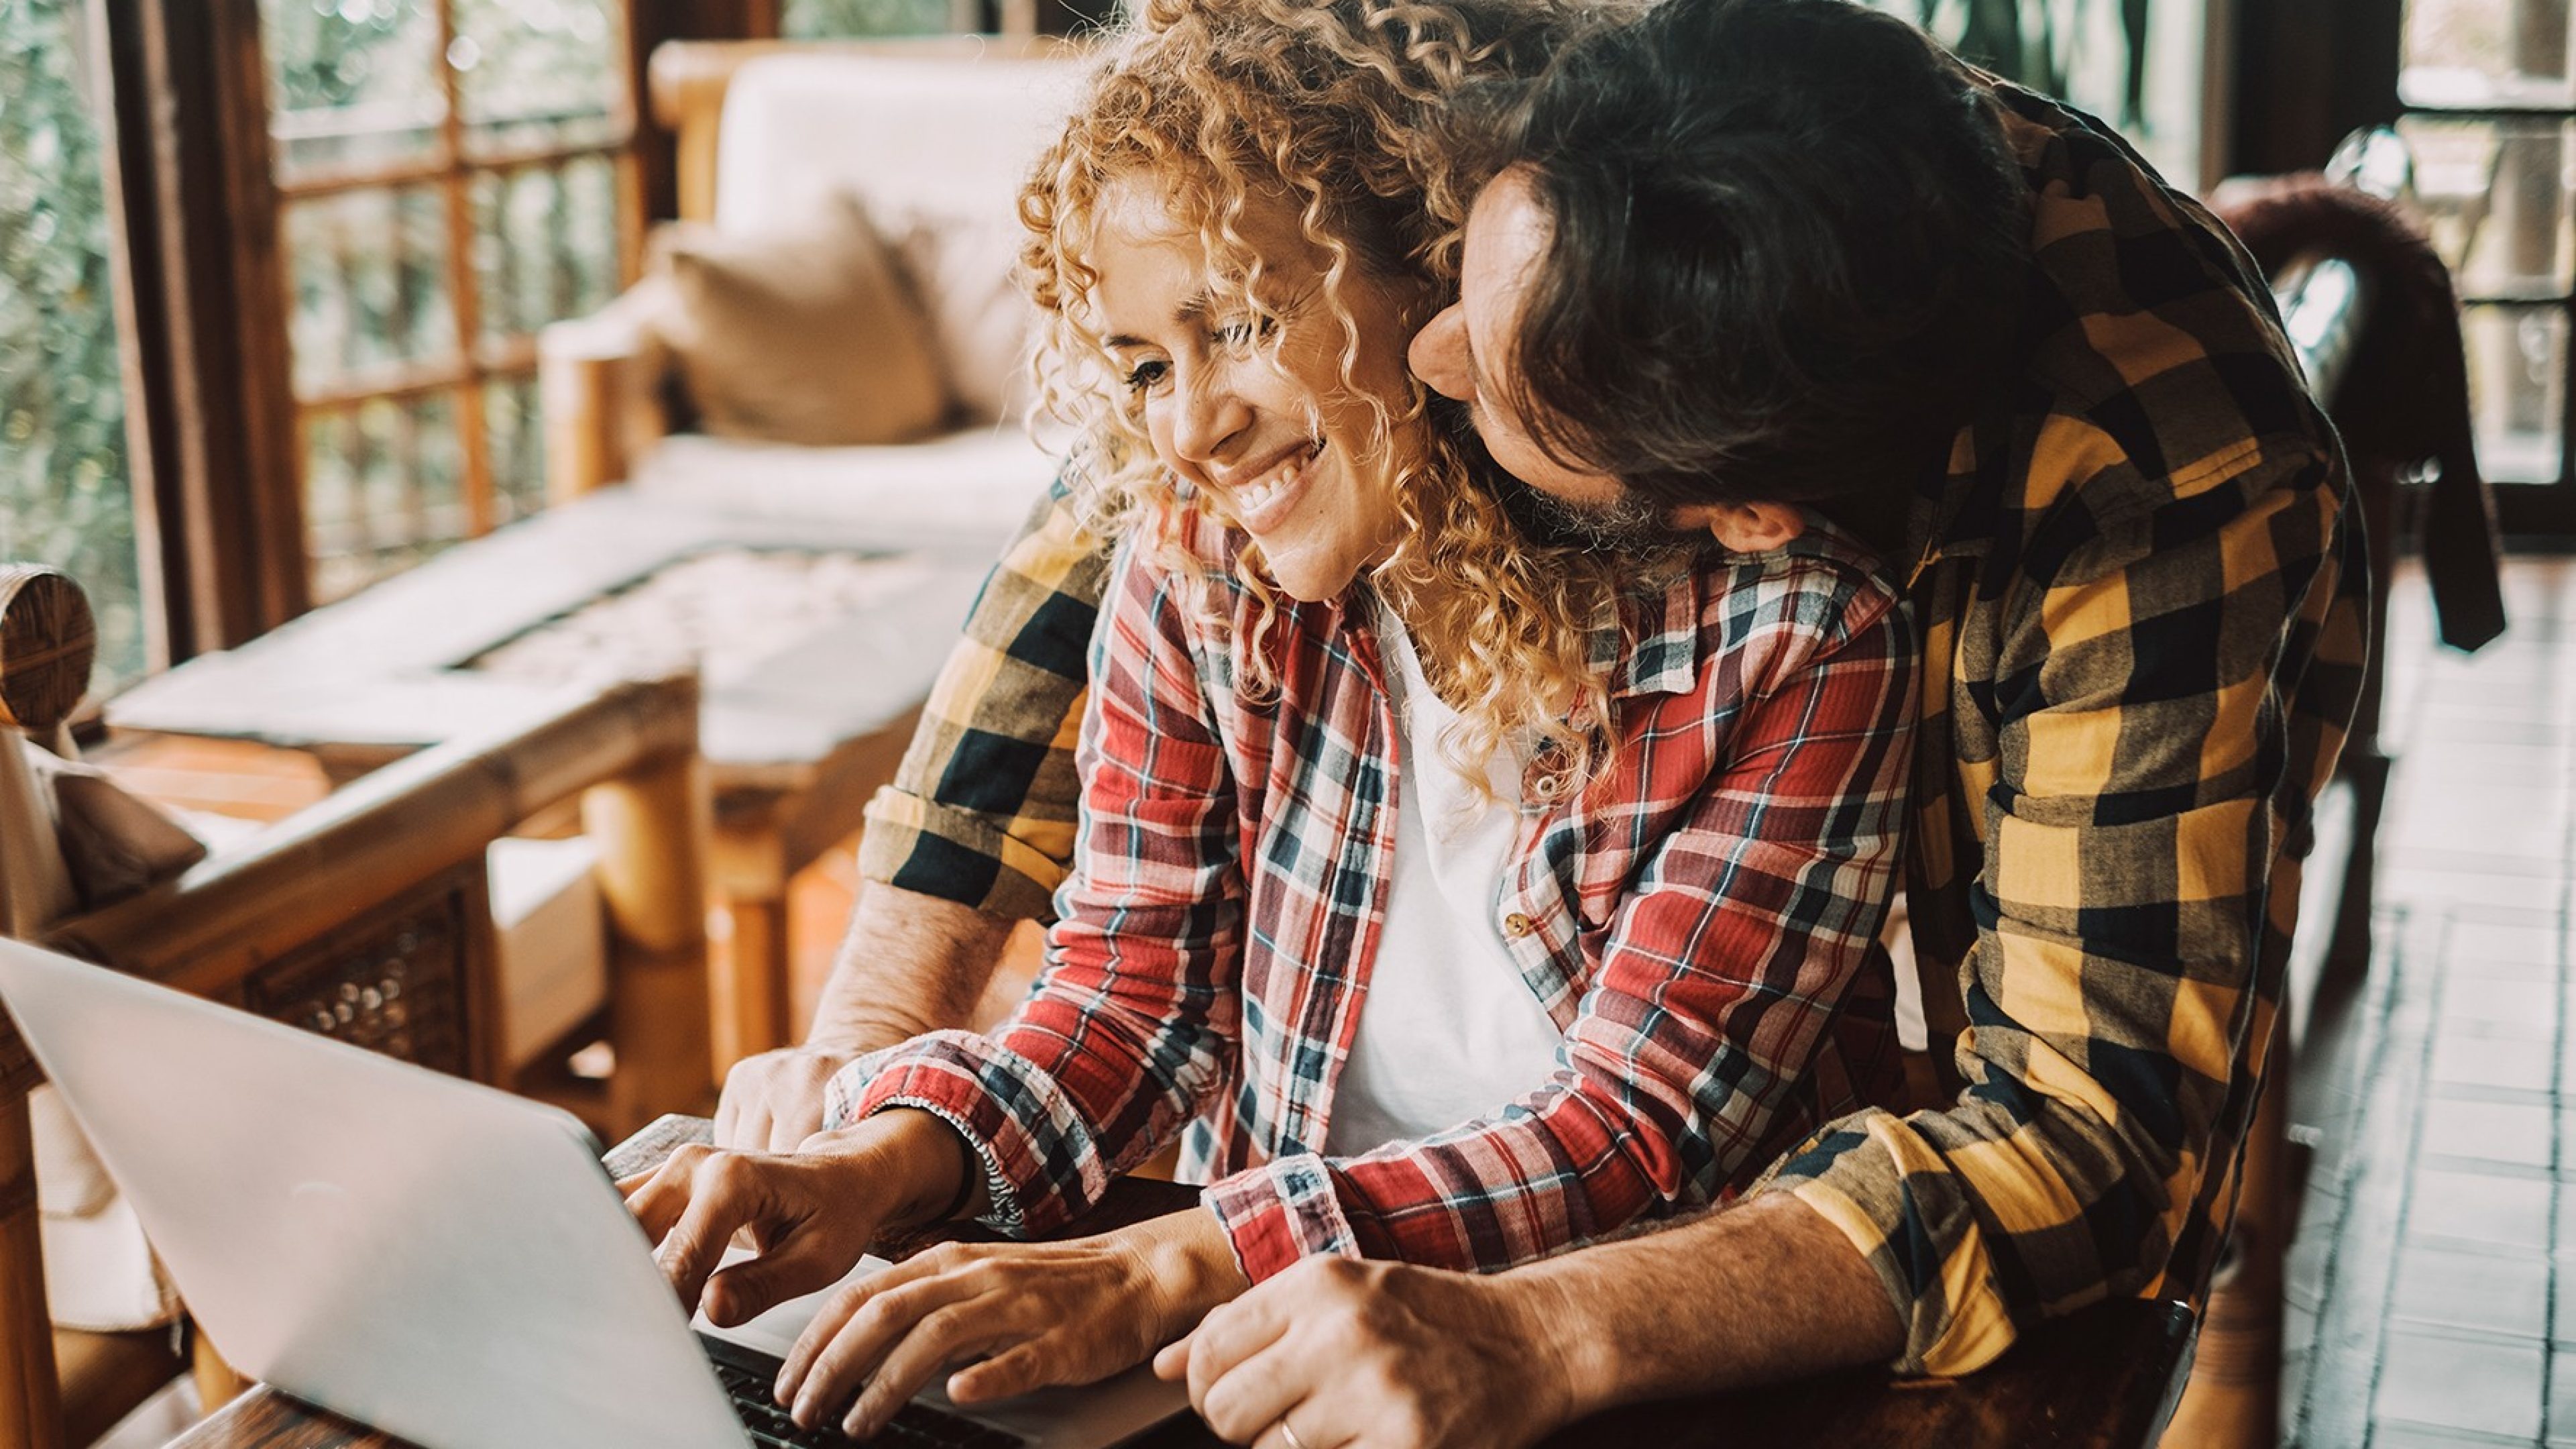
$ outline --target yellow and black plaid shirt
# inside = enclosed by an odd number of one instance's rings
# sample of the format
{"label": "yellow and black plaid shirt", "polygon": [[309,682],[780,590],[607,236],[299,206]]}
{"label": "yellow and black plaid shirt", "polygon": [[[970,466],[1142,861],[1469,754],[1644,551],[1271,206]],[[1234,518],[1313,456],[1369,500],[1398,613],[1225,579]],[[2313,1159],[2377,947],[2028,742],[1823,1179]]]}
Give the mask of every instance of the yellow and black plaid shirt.
{"label": "yellow and black plaid shirt", "polygon": [[[1950,468],[1916,508],[1911,599],[1926,653],[1907,885],[1917,964],[1935,1045],[1949,1044],[1954,1099],[1922,1110],[1872,1109],[1833,1123],[1785,1162],[1769,1188],[1794,1192],[1847,1234],[1878,1271],[1909,1330],[1900,1370],[1960,1374],[1991,1360],[2027,1324],[2107,1297],[2201,1292],[2233,1208],[2233,1166],[2251,1113],[2281,984],[2312,802],[2334,765],[2362,678],[2366,580],[2337,442],[2308,395],[2254,265],[2197,205],[2169,190],[2099,125],[2034,96],[1996,86],[2030,190],[2033,261],[2031,360],[2006,401],[1958,437]],[[895,785],[876,801],[862,865],[869,877],[1011,915],[1041,914],[1071,852],[1078,788],[1070,763],[1082,704],[1083,646],[1106,576],[1099,550],[1054,506],[1013,544],[978,605]]]}

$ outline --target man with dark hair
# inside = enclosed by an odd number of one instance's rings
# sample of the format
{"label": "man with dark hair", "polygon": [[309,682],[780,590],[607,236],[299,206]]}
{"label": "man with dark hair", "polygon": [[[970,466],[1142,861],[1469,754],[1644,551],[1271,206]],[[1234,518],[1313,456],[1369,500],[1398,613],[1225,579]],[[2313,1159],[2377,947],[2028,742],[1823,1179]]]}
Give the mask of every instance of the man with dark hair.
{"label": "man with dark hair", "polygon": [[[1414,343],[1416,372],[1467,407],[1498,462],[1559,504],[1611,516],[1739,513],[1743,537],[1792,536],[1809,508],[1876,534],[1908,588],[1926,653],[1907,886],[1912,960],[1942,1090],[1831,1123],[1739,1203],[1690,1223],[1486,1278],[1319,1258],[1224,1308],[1162,1359],[1221,1433],[1264,1446],[1518,1445],[1602,1405],[1880,1360],[1917,1374],[1973,1371],[2039,1320],[2113,1296],[2201,1292],[2233,1211],[2233,1171],[2270,1045],[2312,802],[2333,766],[2361,677],[2364,579],[2338,444],[2304,387],[2258,273],[2225,232],[2092,120],[1953,63],[1904,23],[1842,0],[1672,0],[1577,45],[1542,79],[1465,112],[1478,192],[1465,240],[1461,299]],[[732,1140],[792,1145],[810,1119],[801,1091],[855,1052],[964,1008],[1002,929],[972,908],[1034,910],[1070,844],[1080,640],[1100,584],[1061,517],[1023,537],[996,576],[867,840],[870,895],[818,1043],[746,1065],[726,1093]],[[905,981],[883,962],[924,954],[887,930],[900,912],[945,931],[947,973]],[[852,1002],[904,1008],[869,1035]]]}

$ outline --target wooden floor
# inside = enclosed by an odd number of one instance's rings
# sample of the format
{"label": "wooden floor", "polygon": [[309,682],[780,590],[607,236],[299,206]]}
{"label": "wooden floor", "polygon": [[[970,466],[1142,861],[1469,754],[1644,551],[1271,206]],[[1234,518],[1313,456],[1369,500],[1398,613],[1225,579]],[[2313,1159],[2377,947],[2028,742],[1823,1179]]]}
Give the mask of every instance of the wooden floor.
{"label": "wooden floor", "polygon": [[2313,1449],[2576,1443],[2576,993],[2568,989],[2576,804],[2576,560],[2515,560],[2508,579],[2511,632],[2473,658],[2437,648],[2420,579],[2398,579],[2389,641],[2391,752],[2398,760],[2383,828],[2374,962],[2330,1060],[2305,1064],[2292,1118],[2317,1154],[2291,1269],[2291,1361],[2284,1406],[2290,1440]]}

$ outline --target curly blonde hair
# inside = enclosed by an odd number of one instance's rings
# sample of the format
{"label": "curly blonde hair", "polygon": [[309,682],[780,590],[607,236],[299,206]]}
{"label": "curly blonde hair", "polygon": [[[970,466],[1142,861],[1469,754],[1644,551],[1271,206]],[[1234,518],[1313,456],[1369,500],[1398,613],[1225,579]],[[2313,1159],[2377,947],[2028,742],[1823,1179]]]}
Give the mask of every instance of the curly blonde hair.
{"label": "curly blonde hair", "polygon": [[[1024,279],[1046,322],[1035,372],[1042,406],[1090,439],[1086,505],[1094,528],[1159,538],[1172,568],[1195,573],[1172,524],[1210,505],[1161,467],[1087,303],[1097,276],[1083,258],[1105,193],[1121,176],[1149,175],[1178,223],[1195,229],[1210,263],[1212,292],[1267,325],[1280,315],[1261,257],[1239,231],[1248,206],[1284,197],[1323,258],[1321,297],[1342,328],[1341,382],[1355,390],[1360,330],[1343,292],[1355,276],[1419,283],[1427,295],[1454,296],[1469,182],[1445,153],[1438,127],[1446,103],[1479,78],[1532,75],[1567,38],[1622,11],[1595,0],[1145,0],[1129,29],[1112,38],[1064,135],[1044,153],[1022,195]],[[1377,400],[1377,455],[1393,473],[1401,539],[1370,580],[1408,628],[1435,688],[1465,719],[1459,762],[1472,779],[1506,742],[1533,738],[1547,767],[1535,783],[1542,796],[1577,788],[1609,759],[1607,660],[1592,656],[1588,633],[1611,618],[1639,563],[1533,539],[1514,525],[1494,489],[1474,476],[1460,441],[1427,420],[1427,394],[1411,382],[1399,406]],[[1279,612],[1255,545],[1237,535],[1236,581],[1258,604],[1248,638],[1237,639],[1236,677],[1258,690],[1275,687],[1262,645]]]}

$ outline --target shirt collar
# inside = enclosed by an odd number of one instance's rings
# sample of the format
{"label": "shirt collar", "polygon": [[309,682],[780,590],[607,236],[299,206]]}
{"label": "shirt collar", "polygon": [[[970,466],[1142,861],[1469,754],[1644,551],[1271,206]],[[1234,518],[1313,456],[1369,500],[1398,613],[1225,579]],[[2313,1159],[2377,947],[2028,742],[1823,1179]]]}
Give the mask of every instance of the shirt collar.
{"label": "shirt collar", "polygon": [[1704,569],[1684,568],[1660,590],[1641,589],[1623,597],[1587,631],[1587,651],[1593,666],[1607,671],[1612,698],[1685,693],[1695,686],[1706,643],[1700,624],[1707,598]]}

